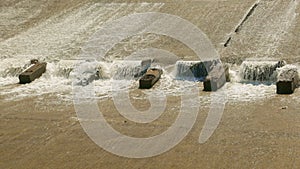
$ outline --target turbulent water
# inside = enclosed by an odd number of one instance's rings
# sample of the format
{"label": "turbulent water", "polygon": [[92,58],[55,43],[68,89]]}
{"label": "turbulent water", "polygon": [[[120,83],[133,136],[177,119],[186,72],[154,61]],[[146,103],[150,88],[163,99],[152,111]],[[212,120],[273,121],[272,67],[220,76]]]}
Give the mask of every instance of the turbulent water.
{"label": "turbulent water", "polygon": [[[128,89],[130,90],[138,88],[138,78],[134,76],[141,72],[141,61],[125,61],[121,63],[116,62],[112,63],[93,61],[64,60],[57,63],[48,63],[47,68],[47,72],[40,78],[29,84],[15,86],[18,82],[18,76],[12,76],[2,77],[2,86],[1,95],[7,96],[7,99],[21,99],[25,97],[36,96],[44,94],[57,94],[61,99],[72,100],[72,83],[76,82],[76,85],[82,86],[83,90],[85,85],[94,85],[95,93],[95,97],[99,99],[112,97],[113,91]],[[256,85],[239,83],[241,82],[239,72],[242,68],[236,69],[232,66],[231,75],[232,82],[225,85],[225,89],[230,101],[249,101],[261,98],[261,99],[275,95],[275,85],[264,85],[263,83]],[[148,91],[144,91],[145,93],[158,92],[162,92],[168,95],[176,96],[182,94],[182,88],[187,88],[202,82],[197,82],[187,76],[185,79],[178,80],[178,76],[174,76],[174,72],[182,72],[182,69],[178,69],[177,65],[174,68],[168,71],[164,68],[164,73],[159,83],[152,89]],[[203,104],[209,105],[210,101],[210,96],[205,94],[201,99]],[[23,69],[25,68],[21,67],[12,72]],[[98,79],[92,78],[97,74]],[[248,72],[244,72],[245,75]]]}
{"label": "turbulent water", "polygon": [[246,61],[242,63],[240,73],[241,79],[245,81],[264,82],[276,82],[278,73],[277,74],[277,69],[282,67],[287,64],[283,61],[268,61],[258,60],[255,60],[251,61]]}
{"label": "turbulent water", "polygon": [[[185,18],[193,20],[191,16],[186,14],[185,5],[179,7],[171,3],[103,3],[88,2],[50,15],[27,29],[18,32],[10,37],[2,38],[0,42],[0,57],[1,61],[0,74],[0,94],[6,99],[15,99],[46,94],[55,94],[63,99],[72,100],[72,85],[74,81],[81,86],[94,85],[97,99],[111,97],[112,90],[118,90],[126,88],[133,89],[138,87],[138,78],[150,65],[144,66],[139,59],[134,58],[138,61],[128,61],[122,62],[123,55],[134,52],[147,43],[154,44],[162,41],[158,35],[138,35],[121,43],[122,49],[110,53],[107,60],[85,60],[78,57],[82,48],[91,35],[97,31],[105,23],[129,14],[143,12],[170,12],[174,8],[178,8],[178,14]],[[274,96],[276,87],[272,85],[240,83],[244,80],[263,81],[275,81],[277,62],[264,61],[257,64],[247,62],[242,65],[232,66],[231,71],[232,82],[227,84],[225,88],[232,101],[245,101]],[[193,66],[193,62],[175,62],[180,59],[186,60],[182,53],[181,58],[173,58],[166,53],[166,57],[152,56],[153,60],[160,58],[151,65],[163,67],[164,72],[162,78],[155,88],[144,92],[159,91],[172,95],[180,95],[182,87],[188,87],[198,82],[194,82],[190,75],[185,75],[186,70],[192,70],[193,76],[197,73],[197,78],[203,78],[207,73],[204,69]],[[280,15],[269,21],[271,25],[268,29],[264,26],[256,31],[263,37],[267,37],[265,42],[262,38],[254,40],[263,47],[249,52],[248,48],[241,52],[229,49],[222,53],[234,59],[236,55],[255,52],[264,55],[277,53],[281,41],[290,28],[297,27],[296,22],[297,15],[295,15],[297,9],[298,1],[287,3]],[[21,25],[42,13],[34,7],[34,13],[27,12],[31,10],[16,5],[0,11],[1,23],[6,23],[2,29],[9,30],[8,28]],[[47,71],[43,76],[30,84],[18,85],[18,75],[28,67],[32,58],[47,62]],[[192,22],[199,26],[208,20],[209,16],[197,14],[196,12],[208,12],[215,2],[210,5],[206,4],[202,9],[195,7],[193,15],[198,17],[203,23]],[[245,13],[239,12],[240,17],[232,20],[237,22],[230,25],[225,24],[224,28],[214,27],[221,32],[235,27]],[[214,44],[222,43],[218,39],[224,39],[229,32],[225,32],[219,37],[215,38],[212,32],[205,32],[211,36]],[[251,4],[250,0],[247,5],[238,2],[234,8],[241,7],[247,9]],[[272,4],[269,2],[261,1],[262,6],[269,8]],[[290,20],[277,28],[271,29],[270,27],[279,25],[284,20]],[[202,101],[209,102],[209,96],[203,95]],[[112,83],[118,83],[118,89],[112,89]],[[247,32],[252,30],[245,24],[243,29]],[[223,16],[230,18],[234,16],[234,12]],[[181,47],[174,47],[174,51],[181,50]],[[257,17],[257,13],[253,12],[254,18]],[[252,17],[248,24],[254,22]],[[258,13],[263,10],[259,6]],[[298,57],[292,56],[296,62]],[[237,37],[243,39],[242,34]],[[205,26],[203,30],[209,30]],[[229,50],[233,53],[227,54]],[[199,2],[199,6],[204,5]],[[218,47],[217,50],[223,51]],[[261,23],[262,19],[257,21]],[[279,31],[284,32],[282,35]],[[215,23],[221,25],[223,23]]]}

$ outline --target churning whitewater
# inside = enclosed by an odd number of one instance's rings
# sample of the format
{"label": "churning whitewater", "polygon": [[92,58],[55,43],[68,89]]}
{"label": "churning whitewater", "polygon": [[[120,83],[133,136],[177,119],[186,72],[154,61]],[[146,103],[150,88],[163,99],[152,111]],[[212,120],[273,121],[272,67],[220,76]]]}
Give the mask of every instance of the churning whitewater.
{"label": "churning whitewater", "polygon": [[[78,60],[77,57],[86,40],[105,23],[132,13],[159,11],[164,5],[164,3],[89,3],[74,9],[53,15],[48,19],[33,27],[13,37],[0,41],[0,57],[1,61],[0,74],[0,95],[5,96],[5,99],[19,99],[46,94],[55,94],[62,99],[68,100],[72,100],[72,83],[83,88],[87,85],[94,85],[96,91],[95,96],[100,99],[111,97],[112,91],[116,90],[131,89],[138,88],[138,79],[145,70],[150,67],[157,66],[162,68],[164,72],[160,81],[154,88],[143,93],[157,91],[170,95],[180,95],[182,87],[187,88],[195,83],[201,85],[199,81],[204,80],[196,77],[184,74],[185,70],[190,68],[196,61],[182,62],[177,58],[167,57],[162,57],[158,59],[135,57],[135,60],[126,60],[121,56],[125,53],[118,52],[112,53],[107,60],[100,61],[96,60]],[[232,63],[230,72],[231,82],[226,84],[224,88],[227,94],[229,101],[233,102],[248,101],[275,96],[275,86],[277,71],[281,64],[276,61],[263,60],[256,63],[256,61],[247,61],[239,66]],[[30,60],[36,58],[47,63],[47,71],[43,76],[30,84],[22,85],[18,85],[18,75],[23,71],[30,66]],[[159,40],[159,36],[155,35],[138,35],[126,42],[124,47],[126,52],[133,52],[132,49],[137,44],[141,44],[154,43]],[[284,31],[293,25],[296,2],[291,2],[284,11],[285,15],[271,22],[276,25],[287,17],[292,16],[292,20],[281,27]],[[200,94],[202,102],[209,104],[210,100],[210,95],[204,94]],[[1,12],[1,15],[15,15],[9,10]],[[141,62],[146,59],[152,60],[145,64]],[[113,82],[119,84],[118,87],[112,87]],[[208,72],[196,72],[203,75]],[[275,37],[271,36],[269,39],[273,40]],[[267,35],[273,32],[268,31]],[[27,19],[30,19],[30,14]]]}

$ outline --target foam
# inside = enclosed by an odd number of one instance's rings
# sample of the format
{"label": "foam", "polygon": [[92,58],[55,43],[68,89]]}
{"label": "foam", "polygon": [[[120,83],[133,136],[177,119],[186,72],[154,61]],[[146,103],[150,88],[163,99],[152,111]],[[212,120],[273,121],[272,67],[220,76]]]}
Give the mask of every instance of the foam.
{"label": "foam", "polygon": [[[8,87],[2,88],[0,95],[5,95],[8,100],[21,99],[25,97],[36,96],[47,94],[56,93],[62,99],[71,101],[73,99],[72,92],[72,83],[75,79],[58,76],[53,76],[57,70],[57,63],[48,63],[46,73],[40,78],[29,84],[23,85],[19,85],[15,87]],[[238,81],[234,81],[227,84],[223,87],[228,98],[229,103],[256,101],[260,99],[263,99],[275,96],[276,86],[274,85],[266,85],[260,84],[256,85],[243,83],[239,83]],[[165,70],[159,82],[151,89],[141,91],[148,95],[154,93],[157,97],[165,95],[170,96],[181,96],[185,90],[189,89],[196,85],[201,89],[202,85],[198,82],[178,80],[174,80],[174,76],[171,71],[170,73]],[[103,78],[92,82],[88,85],[93,85],[95,93],[94,99],[99,99],[112,98],[113,93],[123,90],[133,90],[138,88],[138,80],[118,80],[111,78]],[[86,72],[93,71],[100,65],[106,67],[108,74],[112,63],[95,62],[85,62],[80,68]],[[202,105],[209,106],[211,100],[210,93],[200,91],[199,97]],[[11,85],[18,83],[18,77],[12,77],[10,78],[0,78],[0,85]],[[231,76],[237,75],[239,74],[231,69]],[[83,90],[88,89],[83,86],[76,86]],[[88,74],[81,74],[81,78]],[[140,98],[145,99],[146,97]]]}
{"label": "foam", "polygon": [[[138,12],[157,11],[165,4],[161,3],[96,3],[92,2],[74,9],[53,15],[49,18],[35,26],[10,38],[5,40],[1,40],[0,45],[0,57],[1,61],[0,74],[0,95],[5,95],[5,98],[11,100],[46,94],[62,94],[65,99],[72,99],[72,78],[77,77],[83,79],[93,74],[95,70],[101,68],[99,76],[106,85],[106,79],[110,77],[108,64],[103,64],[99,62],[94,62],[86,63],[82,67],[82,76],[71,74],[74,68],[72,61],[62,61],[63,59],[76,60],[81,48],[87,39],[95,32],[106,22],[125,16],[129,14]],[[47,69],[45,75],[29,84],[23,85],[16,85],[18,81],[17,75],[27,68],[29,60],[34,59],[47,62]],[[1,16],[6,15],[3,19],[11,17],[13,18],[24,11],[11,12],[15,9],[10,9],[0,12]],[[29,19],[33,16],[29,13],[21,17],[24,21]],[[4,22],[10,24],[14,24],[15,20],[8,20]],[[103,92],[107,93],[105,88]]]}
{"label": "foam", "polygon": [[[0,75],[0,95],[9,100],[21,99],[34,96],[38,96],[46,94],[54,94],[63,100],[73,100],[72,83],[76,77],[80,80],[86,79],[93,75],[98,71],[100,72],[99,79],[94,81],[86,85],[94,85],[95,95],[96,99],[112,98],[114,92],[122,90],[132,90],[138,87],[138,80],[116,80],[112,79],[111,66],[112,63],[108,63],[96,61],[83,61],[79,67],[77,73],[72,71],[77,66],[72,59],[78,59],[77,56],[84,42],[97,30],[106,22],[126,15],[130,13],[134,13],[152,11],[158,11],[163,5],[163,3],[96,3],[94,4],[90,3],[63,14],[58,14],[36,26],[9,39],[0,42],[0,56],[1,60]],[[237,71],[230,70],[233,81],[232,83],[228,83],[224,86],[229,102],[246,102],[259,100],[275,96],[275,85],[265,85],[241,84]],[[155,93],[159,97],[161,93],[171,96],[180,96],[184,91],[183,89],[189,90],[192,86],[197,85],[201,86],[198,82],[174,80],[175,77],[170,69],[177,67],[172,65],[168,68],[168,72],[165,70],[159,82],[155,85],[153,89],[142,91],[146,94]],[[29,59],[37,58],[41,61],[47,61],[47,71],[42,77],[29,84],[21,85],[16,85],[18,81],[17,75],[28,66]],[[159,38],[153,34],[146,37],[143,36],[130,39],[129,46],[138,43],[155,41]],[[209,105],[211,97],[209,93],[200,91],[200,96],[201,104]],[[121,56],[119,52],[109,58],[113,61]],[[133,75],[135,67],[131,66],[127,74]],[[84,91],[88,87],[84,86],[76,86]],[[285,18],[294,14],[292,9]],[[9,15],[14,15],[13,10],[9,10]],[[279,30],[285,30],[288,25]],[[63,62],[62,59],[69,59]],[[277,30],[275,32],[282,32]],[[266,32],[271,35],[272,33]]]}
{"label": "foam", "polygon": [[241,66],[240,71],[240,79],[243,81],[265,82],[263,81],[271,82],[275,82],[277,77],[278,71],[277,73],[277,68],[284,66],[287,63],[279,61],[271,61],[257,60],[253,60],[251,61],[244,61]]}

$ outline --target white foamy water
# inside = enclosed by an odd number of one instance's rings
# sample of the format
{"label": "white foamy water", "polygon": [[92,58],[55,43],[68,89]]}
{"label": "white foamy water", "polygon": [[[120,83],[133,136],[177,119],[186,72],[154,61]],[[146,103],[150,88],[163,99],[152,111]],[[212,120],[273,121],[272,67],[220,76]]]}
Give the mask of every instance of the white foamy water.
{"label": "white foamy water", "polygon": [[[13,74],[24,69],[24,65],[18,64],[10,64],[11,61],[15,61],[14,63],[18,63],[15,59],[3,59],[6,61],[0,72],[7,75],[0,78],[0,82],[1,86],[0,95],[5,96],[5,99],[10,100],[22,99],[27,97],[38,96],[45,94],[53,94],[64,100],[73,101],[73,88],[72,83],[83,92],[79,96],[85,97],[85,89],[87,93],[93,92],[93,95],[86,95],[99,100],[107,98],[113,98],[113,94],[117,92],[126,90],[130,91],[138,89],[139,85],[138,78],[134,76],[144,70],[142,67],[148,68],[151,61],[148,62],[127,60],[123,61],[119,60],[112,62],[106,62],[91,60],[63,60],[51,62],[47,64],[47,71],[38,79],[29,84],[19,85],[17,76]],[[243,65],[239,66],[232,66],[230,72],[232,82],[226,84],[223,88],[229,103],[244,102],[251,102],[276,96],[276,87],[274,82],[270,81],[269,86],[262,82],[252,82],[245,83],[241,77],[241,71],[245,71],[242,74],[252,74],[256,72],[267,70],[266,78],[270,80],[271,73],[268,73],[270,68],[278,67],[278,62],[270,61],[258,61],[258,63],[252,61],[247,63],[247,66]],[[141,90],[146,96],[135,96],[135,99],[147,99],[148,96],[154,94],[158,97],[163,96],[180,96],[184,94],[184,91],[192,88],[196,85],[199,89],[200,104],[204,106],[209,106],[211,102],[211,93],[201,91],[203,87],[201,82],[197,82],[185,80],[176,80],[176,73],[180,67],[173,65],[165,65],[161,66],[164,70],[161,78],[157,84],[151,90]],[[300,67],[287,65],[286,68],[291,68],[296,69]],[[160,67],[158,63],[154,63],[153,66]],[[92,84],[93,88],[88,87]],[[8,68],[13,68],[12,70]]]}
{"label": "white foamy water", "polygon": [[[104,23],[132,13],[154,11],[158,11],[165,4],[161,3],[91,3],[69,11],[57,14],[44,21],[38,25],[9,39],[0,42],[0,57],[1,61],[0,74],[0,95],[9,100],[13,100],[46,94],[53,94],[62,99],[72,101],[73,97],[72,88],[73,79],[77,78],[81,85],[94,85],[95,99],[111,98],[114,91],[122,90],[133,90],[138,88],[138,79],[128,80],[121,79],[120,77],[133,76],[141,71],[141,67],[137,66],[138,62],[117,66],[113,66],[116,59],[122,59],[122,53],[117,52],[108,57],[110,62],[105,62],[80,60],[76,60],[81,48],[91,35],[99,29]],[[225,89],[229,102],[243,102],[254,101],[258,99],[263,99],[275,96],[275,85],[268,86],[260,84],[256,85],[239,83],[239,74],[235,71],[231,71],[233,82],[226,84]],[[198,82],[174,80],[175,77],[170,68],[179,68],[174,65],[164,65],[169,72],[165,71],[160,80],[153,89],[142,91],[147,94],[155,92],[159,94],[162,92],[166,95],[177,96],[181,95],[184,90],[198,84]],[[17,76],[29,65],[29,60],[35,58],[47,62],[47,71],[43,76],[29,84],[21,85],[17,84],[19,80]],[[137,36],[129,41],[124,47],[126,52],[134,52],[135,46],[142,43],[146,44],[157,40],[157,36],[153,35],[148,35],[143,38]],[[13,13],[11,8],[6,11],[1,11],[0,15],[8,18],[23,13],[22,10]],[[202,103],[208,105],[210,102],[210,94],[200,91],[200,99]],[[112,75],[117,75],[119,80],[114,80]],[[180,68],[180,72],[184,72],[184,66]],[[85,90],[85,86],[76,86]],[[74,71],[75,67],[78,67],[78,72]],[[287,13],[293,13],[293,9],[292,11]],[[4,21],[9,22],[9,19]],[[173,60],[167,62],[173,62]]]}
{"label": "white foamy water", "polygon": [[30,60],[20,57],[20,59],[15,58],[11,58],[3,59],[1,61],[0,73],[0,77],[6,78],[7,77],[13,77],[18,75],[25,69],[30,66]]}
{"label": "white foamy water", "polygon": [[279,68],[285,65],[286,63],[283,61],[271,61],[257,60],[254,60],[250,61],[244,61],[241,66],[239,76],[241,77],[241,81],[263,82],[276,82],[278,73],[277,68]]}
{"label": "white foamy water", "polygon": [[275,96],[276,96],[276,85],[268,85],[260,84],[256,85],[250,84],[232,83],[228,83],[225,87],[227,94],[228,100],[232,102],[241,102],[256,101],[256,100],[269,98]]}
{"label": "white foamy water", "polygon": [[[63,76],[53,76],[53,74],[61,74],[56,70],[60,70],[59,68],[62,64],[48,63],[46,73],[40,78],[29,84],[15,86],[14,84],[18,83],[18,77],[1,78],[3,86],[1,90],[0,95],[4,95],[7,100],[21,99],[25,97],[37,96],[45,94],[54,94],[59,96],[59,98],[71,101],[73,100],[73,96],[72,83],[74,79]],[[85,85],[93,85],[94,93],[94,98],[97,99],[112,98],[113,93],[122,90],[134,90],[138,88],[138,79],[126,80],[114,80],[113,77],[108,70],[110,70],[109,66],[113,66],[113,63],[85,62],[79,68],[89,73],[83,73],[79,78],[85,77],[93,70],[98,69],[100,65],[104,66],[105,64],[107,70],[101,73],[110,78],[102,78],[92,81]],[[244,84],[236,82],[227,83],[224,87],[228,100],[228,102],[248,102],[275,96],[276,86],[272,85],[267,86],[262,84],[258,85],[248,84]],[[172,96],[178,96],[182,95],[184,91],[183,89],[187,90],[196,85],[200,86],[198,90],[202,90],[202,86],[198,82],[175,80],[174,73],[165,71],[161,79],[151,90],[143,90],[146,96],[157,92],[157,96],[161,95]],[[211,100],[210,93],[200,91],[200,96],[201,104],[208,106]],[[79,85],[74,86],[83,91],[91,88]],[[138,99],[147,99],[145,97]],[[136,69],[132,69],[133,72]]]}
{"label": "white foamy water", "polygon": [[135,61],[131,61],[127,60],[129,61],[114,61],[111,67],[111,71],[113,74],[113,78],[116,79],[130,79],[139,77],[147,71],[151,64],[151,60],[139,61],[140,60]]}
{"label": "white foamy water", "polygon": [[[14,37],[4,40],[1,39],[0,46],[0,57],[1,61],[0,74],[0,95],[4,95],[9,99],[14,99],[52,93],[59,94],[63,93],[68,99],[71,99],[71,88],[72,81],[69,76],[75,66],[74,61],[77,57],[82,47],[92,34],[98,30],[105,23],[129,14],[141,12],[150,12],[158,11],[165,4],[161,3],[89,3],[77,8],[52,15],[51,17],[29,29],[14,36]],[[19,82],[17,77],[27,66],[29,61],[34,58],[47,62],[47,71],[43,76],[30,84],[22,85],[15,85]],[[15,25],[22,21],[26,21],[33,17],[28,11],[23,11],[16,6],[0,11],[1,20],[7,25]],[[104,79],[108,72],[103,64],[85,63],[82,78],[88,77],[96,71],[96,67],[101,68],[99,77]],[[21,14],[20,21],[15,18]]]}

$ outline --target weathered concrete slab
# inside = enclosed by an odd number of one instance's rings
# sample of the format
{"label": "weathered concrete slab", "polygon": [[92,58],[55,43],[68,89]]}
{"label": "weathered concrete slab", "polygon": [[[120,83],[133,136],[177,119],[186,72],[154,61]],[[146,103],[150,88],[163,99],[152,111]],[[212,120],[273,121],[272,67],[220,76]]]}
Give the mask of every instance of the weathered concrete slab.
{"label": "weathered concrete slab", "polygon": [[276,85],[277,94],[290,94],[294,93],[294,91],[298,86],[299,88],[299,75],[297,67],[292,65],[287,65],[280,69],[279,68],[279,72],[278,79]]}
{"label": "weathered concrete slab", "polygon": [[225,70],[222,64],[215,65],[211,72],[209,72],[209,74],[205,79],[203,83],[204,87],[204,91],[216,91],[222,87],[226,82],[226,75]]}
{"label": "weathered concrete slab", "polygon": [[35,62],[35,64],[30,67],[20,74],[19,77],[20,84],[24,84],[29,83],[33,81],[37,78],[38,78],[46,71],[46,67],[47,63],[43,62],[44,63]]}
{"label": "weathered concrete slab", "polygon": [[139,88],[142,89],[149,89],[153,87],[156,82],[160,79],[163,72],[162,69],[152,68],[148,70],[144,76],[142,76],[142,77],[139,81]]}

